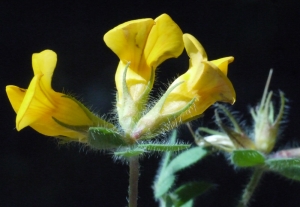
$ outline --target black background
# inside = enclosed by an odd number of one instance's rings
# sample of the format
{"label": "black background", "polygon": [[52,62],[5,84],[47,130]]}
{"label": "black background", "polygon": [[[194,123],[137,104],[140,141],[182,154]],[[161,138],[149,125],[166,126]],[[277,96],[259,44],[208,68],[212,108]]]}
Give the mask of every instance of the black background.
{"label": "black background", "polygon": [[[228,75],[235,87],[238,99],[233,109],[242,112],[249,124],[248,107],[259,102],[270,67],[275,69],[270,88],[277,93],[280,88],[289,100],[289,114],[287,127],[277,146],[279,149],[297,146],[300,140],[298,118],[300,114],[299,82],[300,29],[299,12],[300,6],[298,0],[284,1],[257,0],[165,1],[94,1],[63,1],[59,2],[49,1],[21,1],[9,2],[2,0],[0,4],[0,74],[2,91],[1,95],[0,184],[0,206],[10,207],[15,206],[108,206],[126,206],[128,170],[127,166],[119,162],[114,162],[110,155],[102,152],[93,152],[81,146],[75,145],[59,146],[55,140],[37,133],[29,127],[18,133],[15,129],[15,113],[11,107],[4,90],[5,86],[11,84],[26,88],[32,77],[31,54],[46,49],[53,49],[58,55],[58,62],[52,83],[54,90],[71,92],[76,94],[95,110],[103,114],[110,112],[113,107],[115,89],[114,75],[119,59],[104,45],[103,36],[109,29],[128,20],[149,17],[155,18],[163,13],[168,13],[184,32],[193,34],[204,46],[210,60],[231,55],[235,57],[234,63],[230,64]],[[225,157],[221,154],[207,158],[195,166],[181,173],[179,182],[201,179],[215,183],[217,187],[197,200],[197,206],[235,206],[243,187],[247,182],[250,171],[234,169],[228,165]],[[300,201],[300,184],[286,179],[274,174],[268,173],[264,178],[254,198],[251,206],[298,206]],[[139,206],[158,206],[154,201],[151,186],[159,160],[159,156],[142,159],[141,166]],[[188,67],[188,58],[184,52],[181,58],[166,61],[159,68],[156,90],[179,74],[184,73]],[[194,122],[193,127],[204,126],[212,123],[211,115],[213,110],[209,108],[203,120]],[[180,138],[192,142],[190,134],[182,126]]]}

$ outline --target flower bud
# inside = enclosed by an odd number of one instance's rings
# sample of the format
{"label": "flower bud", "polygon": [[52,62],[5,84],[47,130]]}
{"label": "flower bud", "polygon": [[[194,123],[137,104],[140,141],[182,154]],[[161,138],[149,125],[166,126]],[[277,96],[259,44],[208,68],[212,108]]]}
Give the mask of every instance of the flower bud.
{"label": "flower bud", "polygon": [[271,69],[267,82],[261,102],[255,109],[251,108],[251,113],[254,120],[254,129],[255,141],[256,149],[267,154],[271,152],[273,149],[277,139],[279,131],[279,127],[284,114],[285,100],[284,95],[281,91],[280,96],[281,102],[279,111],[277,115],[274,110],[272,101],[271,100],[272,96],[272,92],[268,92],[268,88],[272,73]]}

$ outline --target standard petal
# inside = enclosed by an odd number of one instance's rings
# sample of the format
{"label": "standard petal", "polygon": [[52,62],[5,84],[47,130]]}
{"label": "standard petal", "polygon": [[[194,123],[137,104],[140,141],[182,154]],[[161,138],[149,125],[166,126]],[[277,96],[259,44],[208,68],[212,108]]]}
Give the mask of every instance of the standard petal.
{"label": "standard petal", "polygon": [[195,60],[194,56],[200,56],[200,61],[205,60],[207,60],[207,55],[203,47],[199,41],[193,36],[189,34],[184,34],[183,37],[184,46],[189,57],[191,58],[190,63],[190,67],[192,67],[192,65],[198,64],[197,63],[198,60]]}
{"label": "standard petal", "polygon": [[182,52],[184,48],[182,37],[183,33],[177,24],[166,14],[163,14],[155,19],[155,24],[152,28],[149,35],[145,48],[144,55],[147,65],[154,69],[164,61],[170,58],[175,58],[179,56]]}
{"label": "standard petal", "polygon": [[34,71],[34,75],[41,75],[43,76],[42,81],[45,88],[50,89],[51,87],[51,82],[53,74],[54,71],[56,66],[57,60],[57,56],[55,52],[51,50],[45,50],[39,53],[34,53],[32,56],[32,66]]}
{"label": "standard petal", "polygon": [[139,69],[141,59],[149,33],[151,29],[155,23],[153,19],[146,18],[148,19],[142,19],[126,22],[118,26],[107,32],[104,36],[104,40],[106,44],[119,58],[125,65],[129,60],[131,63],[130,68],[135,71]]}
{"label": "standard petal", "polygon": [[155,23],[153,19],[142,19],[126,22],[118,26],[107,32],[104,36],[104,40],[107,45],[120,59],[120,61],[115,75],[115,79],[116,85],[118,92],[118,99],[121,100],[123,95],[123,86],[122,88],[124,71],[127,63],[130,62],[129,68],[128,68],[126,76],[126,84],[128,88],[133,99],[136,100],[140,97],[144,90],[150,77],[151,72],[151,68],[145,64],[144,55],[143,55],[148,36],[151,29]]}

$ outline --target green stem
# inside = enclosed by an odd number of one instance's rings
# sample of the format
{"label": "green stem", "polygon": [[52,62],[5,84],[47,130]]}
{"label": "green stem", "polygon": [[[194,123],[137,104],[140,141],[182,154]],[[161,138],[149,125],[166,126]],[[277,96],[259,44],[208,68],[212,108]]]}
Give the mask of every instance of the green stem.
{"label": "green stem", "polygon": [[136,157],[131,157],[129,161],[129,207],[137,207],[138,191],[138,187],[139,169],[139,160],[138,156],[134,156]]}
{"label": "green stem", "polygon": [[264,171],[262,168],[256,167],[251,177],[249,182],[244,190],[243,194],[240,201],[239,200],[238,207],[247,207],[251,198],[261,179]]}

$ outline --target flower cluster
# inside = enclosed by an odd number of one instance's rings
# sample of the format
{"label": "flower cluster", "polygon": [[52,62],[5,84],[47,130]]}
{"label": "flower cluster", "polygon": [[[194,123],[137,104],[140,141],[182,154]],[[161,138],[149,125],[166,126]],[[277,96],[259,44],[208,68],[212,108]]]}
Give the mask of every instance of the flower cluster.
{"label": "flower cluster", "polygon": [[[211,61],[208,60],[205,50],[195,37],[189,34],[183,34],[178,25],[165,13],[153,20],[149,18],[128,21],[108,31],[104,36],[105,43],[120,59],[115,76],[117,92],[116,96],[117,100],[116,108],[119,123],[112,123],[102,119],[90,111],[81,103],[73,97],[62,93],[55,92],[51,86],[51,81],[57,60],[56,53],[50,50],[46,50],[32,55],[32,61],[34,76],[26,90],[12,85],[6,87],[7,94],[13,108],[17,114],[16,121],[16,127],[19,131],[28,125],[42,134],[67,139],[71,141],[88,142],[95,134],[89,132],[96,127],[100,127],[106,130],[104,134],[109,134],[114,131],[128,144],[132,144],[139,140],[148,139],[175,127],[179,124],[187,122],[197,118],[211,105],[218,101],[227,102],[233,104],[235,100],[235,91],[227,75],[228,64],[233,61],[233,57],[227,57]],[[185,49],[190,59],[188,70],[174,81],[153,106],[149,107],[149,96],[155,80],[156,70],[161,63],[170,58],[177,58]]]}

